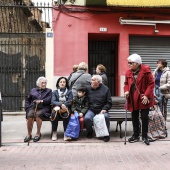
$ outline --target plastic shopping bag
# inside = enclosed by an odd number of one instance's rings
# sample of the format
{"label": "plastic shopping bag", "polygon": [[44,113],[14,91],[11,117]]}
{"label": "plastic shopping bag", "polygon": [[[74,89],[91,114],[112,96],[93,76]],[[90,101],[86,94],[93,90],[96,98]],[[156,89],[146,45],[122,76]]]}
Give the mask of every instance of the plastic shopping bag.
{"label": "plastic shopping bag", "polygon": [[65,134],[65,136],[73,138],[79,138],[80,129],[80,125],[79,121],[78,112],[74,112],[74,114],[70,116],[69,122],[66,129]]}
{"label": "plastic shopping bag", "polygon": [[94,124],[94,128],[96,135],[96,137],[100,137],[109,136],[108,130],[106,124],[104,114],[97,114],[93,119]]}

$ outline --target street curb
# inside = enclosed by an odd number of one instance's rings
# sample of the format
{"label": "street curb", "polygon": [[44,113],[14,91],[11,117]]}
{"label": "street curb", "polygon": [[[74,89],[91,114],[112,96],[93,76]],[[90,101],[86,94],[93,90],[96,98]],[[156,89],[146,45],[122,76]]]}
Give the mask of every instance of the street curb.
{"label": "street curb", "polygon": [[23,112],[4,112],[1,114],[6,115],[10,115],[14,116],[19,115],[25,115],[27,113]]}

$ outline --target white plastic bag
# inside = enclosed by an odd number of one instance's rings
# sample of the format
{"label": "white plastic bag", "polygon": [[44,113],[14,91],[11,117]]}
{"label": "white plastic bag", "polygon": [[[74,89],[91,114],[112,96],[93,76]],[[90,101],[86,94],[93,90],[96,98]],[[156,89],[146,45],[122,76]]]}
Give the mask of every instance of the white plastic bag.
{"label": "white plastic bag", "polygon": [[94,124],[94,128],[96,135],[96,137],[100,137],[109,136],[108,130],[106,124],[104,114],[97,114],[93,119]]}

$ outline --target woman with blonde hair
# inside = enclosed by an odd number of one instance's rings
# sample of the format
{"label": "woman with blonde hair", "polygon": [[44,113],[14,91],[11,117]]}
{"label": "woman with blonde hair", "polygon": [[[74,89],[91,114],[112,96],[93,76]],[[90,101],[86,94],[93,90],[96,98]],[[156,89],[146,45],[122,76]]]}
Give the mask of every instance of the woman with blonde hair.
{"label": "woman with blonde hair", "polygon": [[106,73],[106,69],[104,65],[100,64],[98,64],[96,68],[96,74],[100,75],[102,78],[102,83],[107,86],[108,84],[108,79]]}
{"label": "woman with blonde hair", "polygon": [[67,80],[69,81],[73,73],[77,72],[78,68],[78,65],[75,64],[75,66],[74,64],[72,70],[73,68],[73,72],[71,72]]}

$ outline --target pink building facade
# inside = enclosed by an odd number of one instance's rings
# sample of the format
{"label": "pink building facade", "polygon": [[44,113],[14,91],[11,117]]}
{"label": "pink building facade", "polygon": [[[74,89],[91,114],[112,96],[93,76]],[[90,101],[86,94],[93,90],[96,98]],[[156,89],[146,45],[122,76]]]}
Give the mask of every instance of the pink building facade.
{"label": "pink building facade", "polygon": [[[156,60],[163,56],[167,61],[170,57],[170,53],[168,46],[170,47],[170,19],[169,10],[160,8],[155,9],[145,8],[122,8],[104,7],[100,8],[88,7],[88,9],[83,7],[73,7],[54,8],[53,13],[53,21],[54,43],[54,77],[64,76],[68,76],[72,70],[72,66],[83,61],[87,62],[89,66],[89,72],[94,75],[94,70],[97,64],[104,64],[106,67],[109,80],[109,87],[111,90],[112,95],[117,96],[123,95],[123,86],[125,71],[128,69],[127,58],[130,54],[135,53],[140,54],[144,62],[152,67],[156,67]],[[130,22],[131,19],[133,23]]]}

